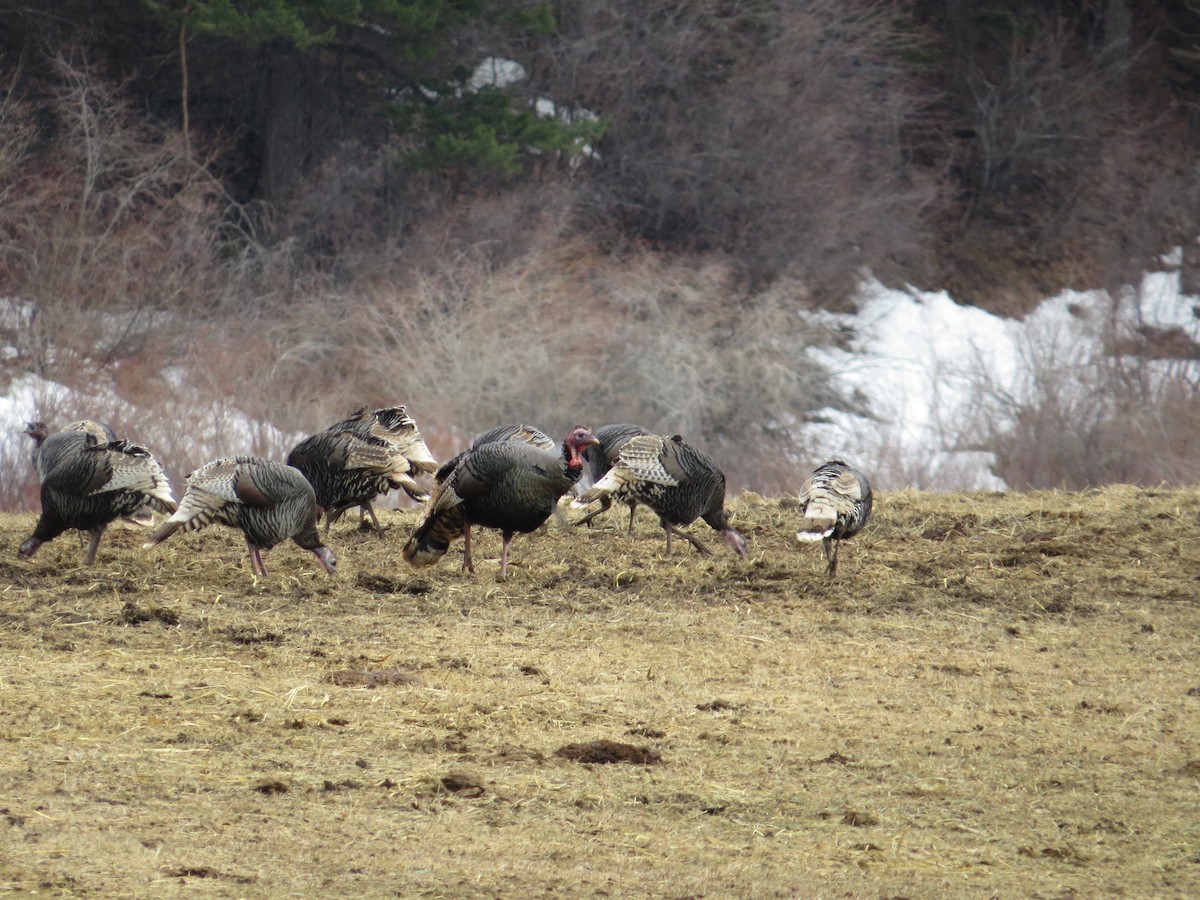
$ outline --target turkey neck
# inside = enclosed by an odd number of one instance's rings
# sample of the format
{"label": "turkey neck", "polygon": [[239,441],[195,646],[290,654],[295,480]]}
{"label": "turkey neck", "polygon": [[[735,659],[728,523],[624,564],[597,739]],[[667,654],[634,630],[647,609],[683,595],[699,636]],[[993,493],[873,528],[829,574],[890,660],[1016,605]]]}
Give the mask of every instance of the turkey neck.
{"label": "turkey neck", "polygon": [[724,532],[732,528],[727,512],[722,508],[717,510],[709,511],[701,516],[702,520],[715,530],[719,532]]}
{"label": "turkey neck", "polygon": [[582,473],[584,463],[583,459],[575,445],[568,439],[563,442],[562,449],[563,456],[567,467],[567,475],[572,483],[577,482]]}
{"label": "turkey neck", "polygon": [[305,550],[314,551],[323,546],[322,541],[316,526],[316,518],[314,517],[303,529],[293,536],[293,540],[298,546]]}

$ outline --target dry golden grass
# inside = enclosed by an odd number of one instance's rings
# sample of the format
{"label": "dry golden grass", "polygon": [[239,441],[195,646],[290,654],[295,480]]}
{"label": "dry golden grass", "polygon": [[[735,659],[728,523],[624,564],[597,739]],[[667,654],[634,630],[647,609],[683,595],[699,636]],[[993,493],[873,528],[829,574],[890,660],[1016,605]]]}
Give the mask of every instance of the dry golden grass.
{"label": "dry golden grass", "polygon": [[[551,530],[515,540],[509,582],[496,582],[498,536],[478,537],[476,578],[460,573],[461,544],[434,570],[409,571],[398,556],[416,512],[384,513],[394,529],[382,538],[334,527],[342,569],[335,580],[316,573],[315,559],[291,545],[267,553],[268,578],[253,581],[238,534],[214,529],[143,552],[138,532],[113,529],[90,570],[73,535],[46,546],[30,564],[14,560],[32,516],[1,516],[0,671],[0,890],[103,896],[381,896],[942,897],[1193,896],[1200,892],[1200,493],[1113,488],[1085,493],[932,495],[907,492],[880,496],[873,525],[843,548],[838,582],[826,584],[819,549],[794,544],[795,503],[745,494],[732,504],[753,556],[741,563],[702,525],[696,530],[718,553],[665,555],[656,522],[644,511],[631,541],[618,509],[585,534]],[[556,754],[565,745],[605,740],[633,746],[636,760],[597,765]]]}

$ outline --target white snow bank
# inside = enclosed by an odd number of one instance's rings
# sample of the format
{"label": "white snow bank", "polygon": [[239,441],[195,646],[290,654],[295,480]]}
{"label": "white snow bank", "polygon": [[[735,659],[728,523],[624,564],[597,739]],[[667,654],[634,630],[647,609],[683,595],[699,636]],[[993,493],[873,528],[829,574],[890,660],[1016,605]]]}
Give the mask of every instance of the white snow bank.
{"label": "white snow bank", "polygon": [[1103,291],[1065,291],[1045,301],[1023,320],[1004,319],[977,308],[957,305],[946,293],[890,289],[871,279],[862,285],[858,315],[824,316],[825,323],[854,334],[846,349],[812,349],[813,356],[833,372],[836,386],[846,395],[858,398],[872,417],[831,409],[822,411],[817,422],[806,427],[805,433],[820,458],[843,457],[876,474],[881,488],[912,486],[928,489],[1004,489],[1008,487],[992,472],[993,454],[971,446],[971,426],[983,395],[1021,398],[1029,388],[1034,364],[1050,360],[1058,367],[1082,366],[1099,355],[1106,332],[1135,334],[1139,328],[1181,329],[1195,341],[1200,335],[1200,299],[1182,294],[1178,270],[1148,274],[1137,290],[1115,300]]}

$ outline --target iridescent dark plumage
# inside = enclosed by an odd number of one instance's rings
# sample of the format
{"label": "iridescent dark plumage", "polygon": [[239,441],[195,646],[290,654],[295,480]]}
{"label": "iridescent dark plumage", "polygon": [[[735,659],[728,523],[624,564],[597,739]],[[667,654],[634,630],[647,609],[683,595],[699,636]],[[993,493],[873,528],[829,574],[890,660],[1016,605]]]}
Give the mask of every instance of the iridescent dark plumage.
{"label": "iridescent dark plumage", "polygon": [[671,552],[672,534],[686,539],[702,553],[712,553],[702,542],[678,528],[700,518],[720,533],[741,558],[747,555],[745,540],[731,525],[724,508],[725,476],[715,460],[702,451],[689,445],[679,436],[642,435],[631,438],[620,448],[609,472],[573,504],[583,506],[607,497],[626,503],[635,500],[648,506],[658,514],[667,538],[667,553]]}
{"label": "iridescent dark plumage", "polygon": [[841,460],[834,460],[821,464],[805,482],[798,498],[803,518],[796,536],[799,541],[822,541],[825,557],[828,562],[827,577],[834,578],[837,567],[837,552],[841,541],[857,534],[869,521],[873,505],[873,495],[869,482],[864,474]]}
{"label": "iridescent dark plumage", "polygon": [[365,406],[349,418],[298,443],[289,454],[287,462],[302,472],[312,485],[318,502],[326,516],[325,532],[348,509],[360,505],[364,515],[369,515],[377,531],[383,532],[372,505],[375,498],[399,487],[415,500],[426,500],[429,494],[413,479],[416,474],[434,472],[437,466],[415,423],[402,406],[369,410]]}
{"label": "iridescent dark plumage", "polygon": [[[69,424],[58,432],[52,432],[45,422],[28,422],[23,432],[34,440],[34,448],[31,455],[31,461],[40,480],[44,475],[47,468],[52,465],[52,460],[44,463],[42,449],[46,440],[53,435],[66,432],[73,433],[94,434],[101,442],[109,442],[117,440],[116,434],[108,424],[91,420],[79,420]],[[51,454],[55,453],[55,446],[62,447],[70,446],[70,442],[64,443],[59,442],[51,446]]]}
{"label": "iridescent dark plumage", "polygon": [[529,444],[539,449],[552,453],[556,453],[560,446],[539,428],[525,424],[504,424],[493,428],[481,434],[472,442],[471,449],[477,449],[484,444],[505,441],[512,441]]}
{"label": "iridescent dark plumage", "polygon": [[569,433],[559,453],[548,452],[522,440],[501,439],[483,442],[457,455],[439,470],[436,477],[438,483],[429,502],[426,517],[403,548],[403,558],[416,567],[436,563],[459,536],[464,538],[464,568],[474,572],[470,543],[470,528],[472,524],[501,530],[503,541],[500,576],[506,578],[509,543],[515,533],[530,533],[542,525],[552,513],[560,497],[569,490],[582,473],[583,461],[579,450],[595,441],[589,430],[578,426]]}
{"label": "iridescent dark plumage", "polygon": [[29,560],[42,545],[69,529],[88,531],[91,537],[85,564],[93,564],[103,532],[113,520],[134,515],[147,504],[164,513],[173,513],[177,508],[168,482],[159,464],[146,448],[121,440],[105,440],[102,436],[111,431],[68,428],[45,438],[37,448],[34,461],[40,479],[41,513],[33,534],[21,544],[18,556]]}
{"label": "iridescent dark plumage", "polygon": [[[484,444],[498,442],[514,442],[527,444],[550,453],[558,453],[561,445],[537,427],[521,423],[505,424],[494,427],[476,437],[470,449],[477,449]],[[558,524],[565,528],[570,526],[557,502],[551,512]]]}
{"label": "iridescent dark plumage", "polygon": [[186,490],[177,512],[160,527],[144,546],[151,547],[165,540],[178,530],[197,531],[215,522],[241,530],[248,546],[254,575],[267,575],[260,553],[291,537],[300,548],[311,551],[329,574],[334,574],[337,561],[331,549],[322,544],[316,528],[318,509],[312,486],[297,469],[272,460],[246,456],[240,456],[212,461],[188,475]]}

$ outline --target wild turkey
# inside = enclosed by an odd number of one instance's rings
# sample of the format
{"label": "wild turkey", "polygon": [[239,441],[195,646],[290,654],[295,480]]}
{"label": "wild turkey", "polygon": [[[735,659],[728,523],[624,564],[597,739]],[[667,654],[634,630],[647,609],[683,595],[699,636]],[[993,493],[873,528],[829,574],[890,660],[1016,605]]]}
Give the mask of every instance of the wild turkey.
{"label": "wild turkey", "polygon": [[402,550],[404,559],[417,568],[437,562],[459,535],[464,539],[464,569],[474,572],[470,541],[471,524],[501,530],[503,542],[499,578],[506,578],[509,545],[514,533],[532,533],[548,519],[560,498],[580,476],[584,464],[580,451],[595,440],[588,428],[576,427],[568,434],[559,453],[548,452],[522,440],[488,440],[455,456],[436,473],[437,482],[424,519]]}
{"label": "wild turkey", "polygon": [[[586,449],[584,456],[588,463],[588,471],[593,486],[605,476],[617,459],[620,450],[631,438],[651,434],[648,430],[633,424],[615,424],[599,427],[594,433],[599,444]],[[613,498],[606,494],[600,498],[601,507],[593,511],[574,523],[576,526],[590,523],[595,518],[610,509],[613,503]],[[636,497],[629,496],[624,502],[631,508],[627,533],[632,537],[634,518],[638,502]]]}
{"label": "wild turkey", "polygon": [[[31,455],[31,461],[40,480],[43,476],[46,468],[41,464],[43,443],[53,434],[45,422],[29,422],[23,432],[33,439],[35,445]],[[94,434],[102,441],[109,442],[117,440],[117,436],[109,425],[91,420],[79,420],[64,427],[61,432],[88,433]],[[69,446],[71,442],[65,444],[59,443],[58,447]]]}
{"label": "wild turkey", "polygon": [[[42,462],[42,446],[51,433],[45,422],[32,422],[27,424],[24,432],[34,440],[35,445],[31,455],[31,461],[40,481],[48,467],[52,465],[52,461]],[[116,434],[108,424],[92,420],[79,420],[64,427],[61,432],[88,433],[96,435],[100,442],[110,442],[118,440]],[[156,507],[148,500],[128,514],[119,517],[122,522],[139,527],[146,527],[154,523],[153,513]],[[53,442],[51,448],[51,455],[65,447],[73,446],[75,442]]]}
{"label": "wild turkey", "polygon": [[364,406],[349,418],[296,444],[286,462],[301,471],[313,486],[318,503],[324,511],[326,519],[325,532],[349,507],[360,506],[364,517],[369,515],[376,531],[383,531],[372,505],[374,498],[394,488],[402,488],[412,499],[425,500],[429,495],[412,477],[417,474],[435,472],[437,464],[404,406],[368,410]]}
{"label": "wild turkey", "polygon": [[821,464],[805,482],[798,497],[803,519],[796,538],[803,542],[821,540],[828,565],[827,578],[835,577],[837,565],[837,551],[841,541],[856,535],[867,523],[872,512],[873,496],[869,482],[863,473],[839,459]]}
{"label": "wild turkey", "polygon": [[[543,431],[532,425],[522,424],[506,424],[494,427],[476,437],[470,449],[478,449],[482,444],[504,441],[513,441],[530,445],[553,454],[557,454],[560,446]],[[565,529],[570,527],[559,505],[555,503],[552,512],[557,524]],[[586,450],[583,455],[586,460]]]}
{"label": "wild turkey", "polygon": [[693,536],[677,527],[689,524],[699,517],[720,533],[739,557],[747,557],[746,543],[742,535],[732,527],[724,509],[725,479],[723,472],[711,457],[686,443],[681,436],[642,435],[632,437],[620,448],[609,472],[572,505],[582,507],[607,497],[623,502],[640,501],[656,512],[666,533],[667,555],[671,553],[672,535],[682,536],[705,555],[712,551]]}
{"label": "wild turkey", "polygon": [[297,469],[272,460],[248,456],[216,459],[192,472],[187,479],[187,487],[178,509],[143,546],[147,548],[157,545],[179,530],[197,531],[214,522],[241,529],[249,550],[252,570],[255,575],[267,575],[261,553],[290,537],[302,548],[311,551],[329,574],[335,574],[337,560],[332,550],[321,543],[316,526],[318,507],[312,486]]}
{"label": "wild turkey", "polygon": [[112,521],[135,514],[147,503],[163,513],[174,513],[177,508],[169,483],[159,464],[145,447],[122,440],[105,441],[92,430],[73,430],[69,428],[46,437],[38,449],[34,467],[39,470],[41,486],[41,515],[33,533],[19,548],[19,559],[30,559],[42,544],[73,528],[89,532],[91,537],[84,564],[92,565],[104,531]]}

